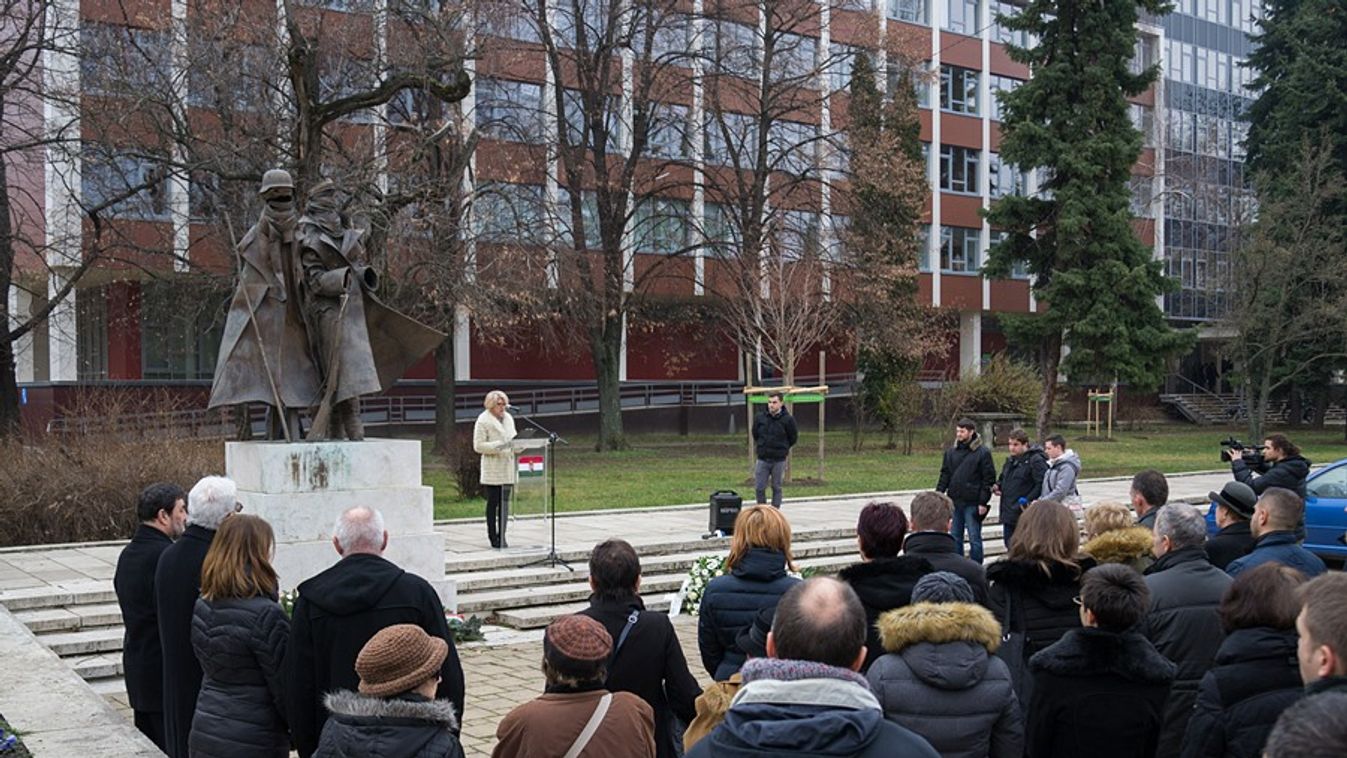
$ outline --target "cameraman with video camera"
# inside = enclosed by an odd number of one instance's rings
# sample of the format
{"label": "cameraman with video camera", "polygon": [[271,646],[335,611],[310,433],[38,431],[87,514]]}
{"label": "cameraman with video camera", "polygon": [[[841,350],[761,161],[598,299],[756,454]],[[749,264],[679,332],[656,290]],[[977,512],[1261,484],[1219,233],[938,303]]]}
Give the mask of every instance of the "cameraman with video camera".
{"label": "cameraman with video camera", "polygon": [[[1279,487],[1293,491],[1303,499],[1306,495],[1306,481],[1311,464],[1301,453],[1300,449],[1283,434],[1273,433],[1266,436],[1260,448],[1246,448],[1232,437],[1222,443],[1229,450],[1222,450],[1222,459],[1231,463],[1232,474],[1236,480],[1250,486],[1258,496],[1270,487]],[[1304,540],[1303,510],[1301,520],[1296,531],[1298,540]]]}

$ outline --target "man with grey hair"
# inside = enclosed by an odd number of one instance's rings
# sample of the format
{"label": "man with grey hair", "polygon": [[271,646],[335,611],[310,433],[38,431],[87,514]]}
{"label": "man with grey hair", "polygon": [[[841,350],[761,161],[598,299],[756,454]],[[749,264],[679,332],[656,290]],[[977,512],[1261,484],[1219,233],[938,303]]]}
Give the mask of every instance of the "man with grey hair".
{"label": "man with grey hair", "polygon": [[1150,595],[1150,609],[1143,623],[1143,631],[1158,651],[1177,665],[1177,673],[1166,706],[1157,755],[1177,755],[1195,703],[1198,686],[1203,676],[1212,666],[1224,635],[1218,612],[1220,601],[1232,581],[1228,574],[1210,564],[1205,550],[1206,524],[1201,511],[1186,503],[1172,503],[1159,508],[1154,522],[1152,551],[1157,560],[1144,572]]}
{"label": "man with grey hair", "polygon": [[190,637],[194,606],[200,593],[201,568],[218,527],[225,519],[241,508],[237,500],[237,488],[233,480],[218,476],[206,476],[193,486],[187,496],[187,526],[182,536],[160,554],[155,573],[155,600],[162,653],[165,752],[172,758],[187,758],[188,740],[202,679],[202,671],[191,644]]}
{"label": "man with grey hair", "polygon": [[380,630],[396,624],[414,624],[448,644],[448,652],[442,665],[436,699],[451,699],[461,725],[464,700],[464,676],[440,599],[427,580],[403,570],[381,556],[390,541],[382,514],[375,508],[357,506],[342,512],[333,527],[333,547],[341,559],[333,566],[300,584],[292,614],[291,633],[286,659],[289,727],[299,754],[307,758],[316,750],[328,714],[322,702],[329,691],[356,690],[360,682],[354,663],[362,647]]}

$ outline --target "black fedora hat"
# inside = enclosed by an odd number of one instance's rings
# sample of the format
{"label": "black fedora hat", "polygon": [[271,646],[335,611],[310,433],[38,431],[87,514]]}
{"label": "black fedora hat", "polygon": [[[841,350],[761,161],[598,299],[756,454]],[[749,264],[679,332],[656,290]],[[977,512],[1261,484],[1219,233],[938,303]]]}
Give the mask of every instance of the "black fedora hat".
{"label": "black fedora hat", "polygon": [[1210,501],[1223,505],[1242,518],[1247,520],[1252,518],[1257,498],[1252,488],[1242,482],[1232,481],[1225,484],[1220,492],[1209,492]]}

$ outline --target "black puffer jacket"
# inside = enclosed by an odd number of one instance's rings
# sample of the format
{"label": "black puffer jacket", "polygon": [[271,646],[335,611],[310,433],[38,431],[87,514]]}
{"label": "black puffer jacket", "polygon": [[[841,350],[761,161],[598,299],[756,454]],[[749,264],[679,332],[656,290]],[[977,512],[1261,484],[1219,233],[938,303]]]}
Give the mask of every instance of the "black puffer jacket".
{"label": "black puffer jacket", "polygon": [[[1306,482],[1311,464],[1305,457],[1298,455],[1288,457],[1271,464],[1262,464],[1252,467],[1240,456],[1234,457],[1231,462],[1232,474],[1236,480],[1248,485],[1260,496],[1269,487],[1279,487],[1289,489],[1295,492],[1303,499],[1306,495]],[[1255,477],[1255,472],[1262,474]]]}
{"label": "black puffer jacket", "polygon": [[330,715],[323,728],[315,758],[462,758],[464,752],[454,732],[458,727],[454,703],[447,700],[430,700],[420,695],[410,693],[387,699],[370,697],[343,690],[327,694],[324,701]]}
{"label": "black puffer jacket", "polygon": [[743,629],[750,625],[760,609],[775,606],[786,591],[800,580],[786,574],[786,557],[783,553],[765,548],[751,548],[729,575],[717,577],[708,583],[701,601],[698,628],[698,646],[704,666],[716,681],[725,681],[743,665],[746,654],[735,645],[735,639]]}
{"label": "black puffer jacket", "polygon": [[1216,666],[1202,678],[1193,711],[1182,744],[1181,758],[1259,758],[1273,725],[1284,709],[1302,697],[1303,693],[1297,659],[1298,636],[1295,631],[1259,627],[1234,630],[1225,638],[1216,656]]}
{"label": "black puffer jacket", "polygon": [[796,422],[789,412],[782,408],[778,414],[774,415],[765,410],[757,415],[753,429],[753,436],[757,459],[765,461],[781,461],[787,458],[791,449],[798,440],[798,428]]}
{"label": "black puffer jacket", "polygon": [[904,542],[903,551],[907,556],[924,558],[930,562],[936,571],[947,571],[955,574],[966,580],[973,590],[976,601],[984,606],[988,604],[988,591],[986,575],[982,565],[960,555],[953,535],[946,531],[918,531],[908,535]]}
{"label": "black puffer jacket", "polygon": [[949,496],[956,506],[985,505],[990,502],[992,485],[996,483],[997,474],[990,452],[983,444],[979,436],[975,432],[968,441],[958,443],[944,452],[941,468],[936,490]]}
{"label": "black puffer jacket", "polygon": [[197,602],[192,623],[192,644],[204,675],[188,742],[192,758],[236,758],[240,756],[289,756],[290,744],[283,710],[282,669],[289,632],[288,618],[274,599],[263,597]]}
{"label": "black puffer jacket", "polygon": [[1174,755],[1180,749],[1201,678],[1212,668],[1224,634],[1218,613],[1220,602],[1233,580],[1225,572],[1211,565],[1202,547],[1188,547],[1166,553],[1147,570],[1145,580],[1150,591],[1151,606],[1143,624],[1144,633],[1158,651],[1177,666],[1177,673],[1165,709],[1164,720],[1157,755]]}
{"label": "black puffer jacket", "polygon": [[925,558],[910,556],[897,556],[876,559],[870,562],[854,564],[839,572],[838,578],[849,584],[859,597],[866,613],[867,625],[867,656],[862,668],[863,673],[885,652],[876,623],[882,613],[910,604],[913,587],[920,578],[936,570]]}
{"label": "black puffer jacket", "polygon": [[1251,533],[1251,527],[1249,521],[1239,521],[1228,525],[1207,539],[1205,550],[1212,565],[1224,571],[1230,563],[1248,554],[1253,549],[1254,539]]}
{"label": "black puffer jacket", "polygon": [[1001,641],[1001,628],[987,608],[971,603],[922,603],[910,605],[882,615],[879,624],[886,652],[870,669],[867,679],[887,718],[923,736],[945,758],[1023,758],[1024,741],[1022,716],[1007,667],[1002,660],[992,655]]}
{"label": "black puffer jacket", "polygon": [[[990,608],[1007,631],[1026,631],[1026,654],[1030,655],[1055,643],[1069,630],[1080,628],[1079,611],[1073,599],[1079,595],[1081,575],[1096,564],[1092,558],[1081,557],[1078,568],[1059,563],[1050,564],[1048,574],[1035,562],[1004,560],[987,567]],[[1014,619],[1007,619],[1007,607],[1013,607]]]}
{"label": "black puffer jacket", "polygon": [[[1001,493],[999,516],[1002,524],[1016,524],[1023,508],[1038,498],[1042,490],[1042,482],[1048,467],[1046,455],[1040,447],[1035,446],[1018,456],[1008,456],[1004,462],[998,481]],[[1018,503],[1022,498],[1026,502]]]}

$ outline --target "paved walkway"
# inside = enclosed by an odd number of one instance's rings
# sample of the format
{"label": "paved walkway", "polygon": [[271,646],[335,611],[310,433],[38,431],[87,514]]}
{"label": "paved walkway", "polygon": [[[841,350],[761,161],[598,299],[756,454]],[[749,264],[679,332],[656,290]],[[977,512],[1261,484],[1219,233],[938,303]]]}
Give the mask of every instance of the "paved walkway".
{"label": "paved walkway", "polygon": [[[489,755],[497,721],[513,707],[541,693],[541,632],[492,634],[492,644],[465,646],[461,651],[467,680],[468,714],[462,737],[468,755]],[[585,552],[602,539],[617,535],[639,545],[694,539],[706,531],[707,520],[705,504],[563,515],[556,519],[557,544],[560,552]],[[65,586],[86,586],[90,583],[110,584],[122,542],[0,549],[0,591],[47,591]],[[854,523],[861,506],[878,497],[907,505],[915,491],[785,501],[784,510],[797,529],[836,528]],[[436,524],[444,536],[449,564],[498,560],[502,554],[489,548],[481,520],[459,520]],[[510,553],[518,556],[541,555],[548,541],[550,523],[537,517],[519,518],[509,529]],[[1171,499],[1199,500],[1231,479],[1224,471],[1170,475]],[[1079,484],[1084,502],[1111,500],[1127,502],[1130,478],[1085,480]],[[696,652],[695,620],[684,617],[675,621],[691,669],[705,685],[709,681]],[[126,716],[130,715],[124,703],[116,703]]]}

